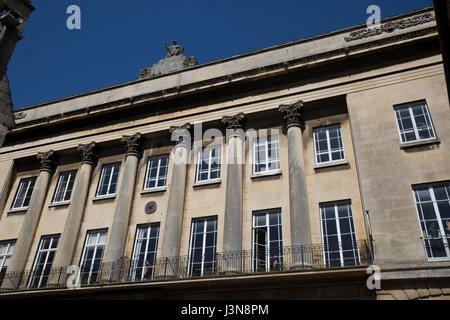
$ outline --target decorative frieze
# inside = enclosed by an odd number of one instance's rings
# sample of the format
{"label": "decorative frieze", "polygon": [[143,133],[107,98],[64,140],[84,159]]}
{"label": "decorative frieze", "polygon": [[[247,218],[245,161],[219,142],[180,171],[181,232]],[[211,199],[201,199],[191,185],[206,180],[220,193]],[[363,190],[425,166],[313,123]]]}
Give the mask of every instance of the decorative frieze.
{"label": "decorative frieze", "polygon": [[94,165],[96,160],[95,152],[96,150],[96,142],[92,142],[88,144],[79,144],[78,149],[81,153],[82,160],[82,164],[89,164]]}
{"label": "decorative frieze", "polygon": [[40,152],[37,154],[37,158],[40,162],[40,170],[42,171],[53,172],[54,166],[54,161],[55,155],[53,150],[51,150],[47,152]]}
{"label": "decorative frieze", "polygon": [[297,126],[301,128],[303,128],[304,124],[303,107],[303,101],[300,100],[292,104],[283,104],[279,106],[279,110],[283,115],[283,119],[285,123],[287,128],[291,127],[292,126]]}
{"label": "decorative frieze", "polygon": [[427,13],[422,15],[416,16],[409,18],[396,21],[387,22],[383,24],[378,27],[374,27],[356,31],[352,32],[348,37],[345,37],[346,42],[349,42],[382,34],[383,33],[391,33],[396,30],[400,30],[431,22],[435,20],[435,16],[431,13]]}
{"label": "decorative frieze", "polygon": [[139,133],[137,133],[131,136],[125,135],[124,135],[120,141],[126,145],[126,154],[127,156],[132,155],[137,157],[140,158],[142,154],[142,135]]}

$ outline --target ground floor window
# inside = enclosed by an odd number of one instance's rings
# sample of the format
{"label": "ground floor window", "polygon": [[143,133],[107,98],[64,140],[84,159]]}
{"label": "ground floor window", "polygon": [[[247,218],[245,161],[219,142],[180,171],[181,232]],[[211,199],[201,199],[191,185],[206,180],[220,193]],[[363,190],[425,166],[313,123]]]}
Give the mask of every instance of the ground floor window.
{"label": "ground floor window", "polygon": [[92,284],[97,282],[101,268],[101,266],[107,235],[107,231],[105,230],[95,231],[89,231],[87,235],[81,261],[79,280],[81,284]]}
{"label": "ground floor window", "polygon": [[450,240],[450,182],[444,182],[414,187],[413,190],[422,233],[422,237],[427,255],[430,261],[435,261],[450,260],[450,254],[449,244]]}
{"label": "ground floor window", "polygon": [[138,226],[137,231],[132,262],[131,269],[131,279],[140,281],[154,278],[153,277],[156,259],[159,233],[159,223],[141,226]]}
{"label": "ground floor window", "polygon": [[4,278],[11,258],[13,253],[16,240],[10,240],[8,241],[1,241],[0,244],[0,285],[1,285]]}
{"label": "ground floor window", "polygon": [[356,235],[351,205],[350,201],[330,203],[320,205],[321,224],[323,240],[324,259],[326,267],[360,265],[360,260]]}
{"label": "ground floor window", "polygon": [[281,212],[280,208],[279,209],[271,210],[254,213],[253,218],[253,270],[258,272],[259,271],[265,272],[266,271],[276,270],[280,268],[283,262],[283,250],[282,235]]}
{"label": "ground floor window", "polygon": [[51,272],[51,270],[56,253],[58,245],[59,239],[59,235],[54,236],[45,236],[41,239],[30,277],[28,286],[32,288],[38,288],[43,287],[46,285]]}
{"label": "ground floor window", "polygon": [[191,235],[190,250],[188,272],[189,276],[204,276],[210,274],[214,274],[216,266],[216,255],[217,233],[217,217],[210,217],[208,218],[202,218],[193,220],[191,228]]}

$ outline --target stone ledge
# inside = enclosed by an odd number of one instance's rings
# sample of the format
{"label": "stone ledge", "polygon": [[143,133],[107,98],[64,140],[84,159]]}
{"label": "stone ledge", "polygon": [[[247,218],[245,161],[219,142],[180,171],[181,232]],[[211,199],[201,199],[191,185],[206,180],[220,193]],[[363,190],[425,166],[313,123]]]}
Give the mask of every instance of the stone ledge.
{"label": "stone ledge", "polygon": [[323,164],[316,165],[314,168],[315,171],[325,170],[326,169],[330,169],[338,167],[350,167],[349,162],[346,160],[342,160],[344,161],[338,161],[330,162]]}
{"label": "stone ledge", "polygon": [[215,180],[202,181],[194,183],[193,188],[211,187],[218,187],[221,183],[221,179],[213,179]]}
{"label": "stone ledge", "polygon": [[435,139],[431,139],[427,140],[417,141],[406,143],[401,143],[400,145],[400,149],[408,149],[418,147],[426,146],[430,145],[439,144],[441,143],[440,139],[436,138]]}
{"label": "stone ledge", "polygon": [[273,178],[277,178],[282,175],[282,171],[280,170],[275,170],[277,171],[273,171],[260,174],[253,174],[249,177],[253,180],[256,179],[261,179],[268,178],[266,179]]}
{"label": "stone ledge", "polygon": [[13,209],[8,210],[7,213],[8,217],[10,215],[17,215],[26,214],[26,213],[28,209],[28,207],[25,208]]}
{"label": "stone ledge", "polygon": [[70,205],[70,201],[64,201],[66,202],[52,203],[48,206],[49,208],[54,207],[65,207]]}
{"label": "stone ledge", "polygon": [[116,198],[116,194],[112,194],[114,195],[102,196],[97,196],[92,199],[93,203],[94,202],[105,200],[112,200]]}
{"label": "stone ledge", "polygon": [[167,187],[165,186],[163,187],[161,187],[149,189],[145,189],[140,192],[141,195],[157,193],[161,193],[165,192]]}

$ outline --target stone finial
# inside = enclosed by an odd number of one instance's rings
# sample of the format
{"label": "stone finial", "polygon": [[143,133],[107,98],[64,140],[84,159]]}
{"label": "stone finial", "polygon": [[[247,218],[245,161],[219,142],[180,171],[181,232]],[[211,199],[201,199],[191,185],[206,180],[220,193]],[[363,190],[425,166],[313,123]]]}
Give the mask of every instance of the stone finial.
{"label": "stone finial", "polygon": [[166,56],[166,58],[172,57],[173,56],[182,55],[184,51],[184,48],[179,45],[178,45],[176,40],[172,40],[173,44],[174,45],[168,46],[165,42],[164,44],[168,52]]}
{"label": "stone finial", "polygon": [[42,171],[51,172],[49,173],[53,172],[54,166],[54,161],[55,155],[53,150],[51,150],[47,152],[38,152],[37,157],[37,158],[40,162],[41,166],[40,165],[40,170]]}
{"label": "stone finial", "polygon": [[137,157],[140,158],[142,154],[142,135],[139,133],[137,133],[131,136],[125,135],[124,135],[120,141],[126,145],[126,156],[133,155]]}
{"label": "stone finial", "polygon": [[96,142],[92,142],[88,144],[79,144],[78,149],[81,153],[82,160],[82,164],[89,164],[94,165],[95,163],[96,158],[95,154],[96,148]]}
{"label": "stone finial", "polygon": [[303,106],[303,101],[300,100],[292,104],[283,104],[279,106],[279,110],[283,115],[283,119],[285,123],[287,128],[291,127],[292,126],[296,126],[302,128],[303,128],[304,123]]}
{"label": "stone finial", "polygon": [[176,145],[183,144],[187,145],[188,143],[190,146],[191,136],[190,131],[191,127],[190,123],[187,123],[181,126],[171,126],[169,130],[169,131],[171,135],[171,141],[174,141]]}
{"label": "stone finial", "polygon": [[222,122],[226,127],[226,129],[232,129],[234,130],[239,129],[243,129],[243,128],[245,121],[245,115],[242,113],[238,113],[238,114],[231,116],[225,116],[222,118]]}

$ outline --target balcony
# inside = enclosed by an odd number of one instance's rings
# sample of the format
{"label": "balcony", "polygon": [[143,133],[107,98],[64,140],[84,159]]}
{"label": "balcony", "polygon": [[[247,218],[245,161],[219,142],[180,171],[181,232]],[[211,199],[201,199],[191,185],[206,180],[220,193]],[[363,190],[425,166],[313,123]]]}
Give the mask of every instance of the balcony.
{"label": "balcony", "polygon": [[352,242],[326,246],[321,244],[293,247],[286,247],[271,251],[263,250],[252,250],[236,252],[218,253],[213,256],[203,256],[193,257],[187,256],[172,258],[159,258],[152,263],[129,259],[125,257],[114,263],[106,263],[95,265],[89,270],[71,266],[58,268],[16,272],[6,272],[0,279],[2,285],[0,292],[10,292],[68,288],[76,286],[81,287],[91,287],[118,284],[129,284],[147,282],[227,277],[232,276],[245,276],[259,274],[290,273],[312,271],[320,272],[326,270],[348,269],[367,266],[371,264],[371,256],[365,241]]}

